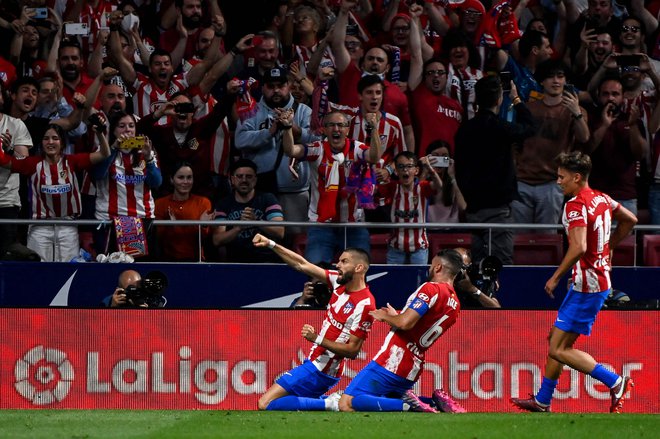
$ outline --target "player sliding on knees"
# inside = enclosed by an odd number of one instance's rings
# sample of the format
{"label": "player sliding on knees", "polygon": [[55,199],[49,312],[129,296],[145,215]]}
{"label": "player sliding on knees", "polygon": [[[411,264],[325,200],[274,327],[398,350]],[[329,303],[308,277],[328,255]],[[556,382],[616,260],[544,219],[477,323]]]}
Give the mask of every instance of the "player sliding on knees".
{"label": "player sliding on knees", "polygon": [[304,324],[301,331],[302,337],[313,344],[308,357],[303,364],[283,374],[259,399],[257,407],[261,410],[297,410],[338,411],[336,398],[320,398],[338,383],[343,371],[345,358],[356,358],[371,329],[373,318],[369,313],[375,310],[375,300],[366,283],[366,274],[370,263],[368,254],[362,249],[348,248],[343,251],[336,265],[336,270],[325,270],[309,262],[301,256],[258,233],[253,239],[253,244],[257,247],[269,247],[286,263],[293,268],[332,287],[333,291],[324,320],[318,333],[311,324]]}
{"label": "player sliding on knees", "polygon": [[[565,204],[562,221],[568,235],[569,246],[563,259],[551,278],[546,282],[545,291],[553,299],[553,292],[562,277],[572,268],[572,284],[561,306],[549,336],[549,349],[540,390],[528,399],[511,398],[511,403],[519,409],[534,412],[550,412],[550,404],[554,390],[565,365],[594,378],[610,388],[611,399],[610,412],[620,412],[625,396],[633,385],[632,379],[612,372],[599,363],[589,354],[573,347],[580,334],[589,335],[598,313],[611,290],[610,271],[611,252],[631,231],[637,221],[635,215],[607,195],[589,187],[588,180],[592,165],[589,155],[576,151],[569,153],[563,153],[558,156],[558,183],[565,195],[573,197]],[[611,218],[618,222],[610,236]]]}
{"label": "player sliding on knees", "polygon": [[[339,411],[411,411],[436,413],[437,410],[422,401],[411,390],[423,371],[425,351],[456,322],[460,309],[459,301],[453,287],[454,279],[462,267],[462,256],[453,249],[440,250],[433,259],[429,271],[428,282],[423,283],[408,299],[405,307],[399,315],[391,306],[370,312],[375,319],[389,324],[392,328],[376,356],[351,382],[339,401]],[[440,389],[433,392],[433,401],[441,411],[456,413],[466,411],[445,392]]]}

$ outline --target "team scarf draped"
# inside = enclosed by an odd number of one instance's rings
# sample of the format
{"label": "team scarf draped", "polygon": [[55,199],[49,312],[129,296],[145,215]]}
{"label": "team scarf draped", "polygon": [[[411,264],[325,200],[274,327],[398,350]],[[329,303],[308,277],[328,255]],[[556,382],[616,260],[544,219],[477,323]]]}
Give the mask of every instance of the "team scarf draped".
{"label": "team scarf draped", "polygon": [[314,89],[312,96],[312,108],[313,110],[312,115],[316,115],[316,117],[312,117],[310,123],[310,127],[315,134],[322,134],[322,122],[328,110],[328,95],[329,81],[325,80],[318,80],[317,85]]}
{"label": "team scarf draped", "polygon": [[400,80],[401,67],[400,64],[400,48],[396,47],[393,47],[392,54],[391,83],[398,84]]}
{"label": "team scarf draped", "polygon": [[258,86],[258,81],[251,77],[246,80],[241,80],[237,78],[233,79],[240,81],[240,86],[239,97],[236,101],[236,108],[239,119],[243,122],[257,114],[257,102],[251,95],[250,90]]}
{"label": "team scarf draped", "polygon": [[[328,141],[323,142],[323,165],[319,167],[319,173],[323,173],[324,186],[318,188],[319,196],[317,208],[318,222],[339,222],[339,198],[346,198],[351,194],[355,194],[358,201],[358,206],[365,208],[373,208],[373,201],[374,181],[369,164],[362,160],[356,160],[350,165],[348,178],[345,174],[345,169],[343,165],[351,152],[351,148],[355,148],[354,142],[346,138],[343,150],[339,152],[333,152]],[[340,189],[341,181],[346,181],[344,187]]]}

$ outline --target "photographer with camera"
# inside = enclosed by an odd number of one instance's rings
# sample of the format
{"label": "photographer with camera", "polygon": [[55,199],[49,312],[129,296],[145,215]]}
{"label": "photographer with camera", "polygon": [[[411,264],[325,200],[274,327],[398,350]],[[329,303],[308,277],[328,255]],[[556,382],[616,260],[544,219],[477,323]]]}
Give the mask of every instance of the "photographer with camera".
{"label": "photographer with camera", "polygon": [[118,284],[113,294],[103,299],[102,305],[106,307],[119,308],[163,308],[167,301],[163,294],[167,287],[168,283],[166,275],[159,271],[153,271],[148,273],[143,279],[136,270],[125,270],[119,275]]}
{"label": "photographer with camera", "polygon": [[[295,309],[326,309],[330,299],[331,292],[326,283],[312,278],[310,278],[305,282],[302,294],[291,303],[290,308]],[[315,265],[324,269],[329,270],[333,269],[332,264],[323,261]]]}
{"label": "photographer with camera", "polygon": [[473,266],[470,251],[464,248],[456,248],[455,250],[461,255],[463,262],[463,266],[460,273],[456,277],[454,281],[454,286],[461,304],[461,309],[488,308],[502,308],[495,295],[499,290],[499,283],[497,277],[502,267],[501,261],[497,257],[491,256],[484,258],[481,264]]}

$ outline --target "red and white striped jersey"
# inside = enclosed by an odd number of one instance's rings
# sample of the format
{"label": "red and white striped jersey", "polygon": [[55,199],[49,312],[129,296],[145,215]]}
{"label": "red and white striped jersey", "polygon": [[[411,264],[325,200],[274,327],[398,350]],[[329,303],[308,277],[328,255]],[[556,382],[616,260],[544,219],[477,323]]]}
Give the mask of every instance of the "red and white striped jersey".
{"label": "red and white striped jersey", "polygon": [[483,77],[483,71],[469,66],[461,70],[454,69],[453,65],[449,64],[447,82],[445,94],[460,103],[464,110],[467,111],[467,119],[471,119],[476,113],[476,96],[474,87],[477,81]]}
{"label": "red and white striped jersey", "polygon": [[425,282],[410,296],[402,312],[410,308],[421,315],[414,327],[408,330],[402,330],[394,328],[389,332],[383,344],[373,360],[391,372],[410,381],[416,381],[422,372],[423,368],[425,351],[456,322],[460,309],[459,300],[452,285],[445,283]]}
{"label": "red and white striped jersey", "polygon": [[[318,212],[320,197],[319,188],[325,188],[332,166],[331,160],[336,160],[337,155],[332,154],[330,144],[326,141],[317,141],[305,146],[305,156],[301,159],[310,162],[310,201],[308,214],[310,222],[316,222],[318,218]],[[342,157],[343,161],[339,167],[339,180],[337,210],[333,218],[333,222],[355,222],[363,220],[363,210],[359,208],[355,193],[345,194],[343,192],[349,173],[350,165],[357,160],[365,160],[369,147],[361,142],[355,140],[353,148],[349,148],[348,153]]]}
{"label": "red and white striped jersey", "polygon": [[[414,224],[425,223],[428,201],[435,193],[429,181],[421,181],[414,184],[411,191],[406,191],[403,186],[396,182],[378,185],[378,191],[385,199],[392,199],[390,219],[393,224]],[[420,249],[428,248],[429,244],[425,228],[408,228],[400,227],[393,230],[388,244],[398,250],[406,252],[414,252]]]}
{"label": "red and white striped jersey", "polygon": [[[331,270],[326,270],[326,281],[334,290],[328,306],[326,316],[318,333],[325,339],[339,343],[347,344],[351,335],[366,340],[372,327],[373,319],[369,312],[375,310],[375,300],[368,287],[362,290],[347,293],[344,286],[337,283],[338,272]],[[331,376],[341,377],[344,366],[344,358],[314,343],[308,357],[319,371]]]}
{"label": "red and white striped jersey", "polygon": [[[138,73],[133,85],[134,92],[133,97],[134,113],[140,118],[154,112],[159,106],[164,104],[169,101],[170,97],[177,92],[182,91],[188,88],[188,83],[181,75],[173,76],[167,89],[160,89],[151,78],[140,73]],[[164,125],[168,118],[164,117],[159,120],[159,125]]]}
{"label": "red and white striped jersey", "polygon": [[[299,61],[300,73],[307,75],[307,65],[311,58],[311,57],[318,47],[318,42],[310,48],[296,44],[293,45],[294,53],[294,57]],[[329,46],[324,51],[319,67],[333,66],[335,65],[334,56]]]}
{"label": "red and white striped jersey", "polygon": [[131,153],[125,153],[121,151],[117,151],[109,167],[106,177],[96,181],[96,209],[95,218],[102,220],[107,220],[120,216],[127,216],[145,218],[154,218],[155,203],[149,187],[146,183],[147,173],[147,167],[142,151],[138,152],[139,162],[135,168],[132,163],[133,157]]}
{"label": "red and white striped jersey", "polygon": [[612,212],[619,208],[619,203],[612,199],[606,194],[590,188],[586,187],[565,204],[562,219],[566,232],[576,227],[586,227],[587,250],[575,265],[572,272],[573,287],[575,291],[587,293],[601,292],[611,288],[610,273],[610,254],[609,243],[611,227]]}
{"label": "red and white striped jersey", "polygon": [[90,155],[85,153],[80,154],[64,155],[56,164],[51,164],[41,157],[37,156],[28,157],[22,160],[12,159],[12,170],[25,175],[30,175],[29,184],[29,197],[31,205],[31,218],[36,219],[63,218],[75,218],[81,214],[81,199],[79,187],[75,172],[91,167]]}
{"label": "red and white striped jersey", "polygon": [[[400,119],[394,115],[383,111],[380,120],[377,131],[381,141],[382,158],[385,164],[393,162],[394,158],[398,153],[408,150],[403,133],[402,125]],[[361,142],[365,142],[367,137],[364,120],[359,108],[335,104],[331,103],[331,109],[340,111],[351,117],[349,132],[348,137]]]}

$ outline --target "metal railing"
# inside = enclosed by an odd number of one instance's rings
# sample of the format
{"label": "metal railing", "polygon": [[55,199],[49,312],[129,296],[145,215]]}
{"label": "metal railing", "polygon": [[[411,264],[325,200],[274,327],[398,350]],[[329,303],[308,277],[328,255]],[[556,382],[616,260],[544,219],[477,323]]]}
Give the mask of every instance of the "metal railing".
{"label": "metal railing", "polygon": [[[439,231],[452,233],[452,230],[463,232],[487,229],[489,232],[488,245],[491,249],[491,239],[493,230],[533,231],[552,230],[563,231],[562,225],[543,224],[524,224],[464,223],[421,223],[417,224],[405,224],[405,228],[412,229],[425,228],[432,233]],[[202,249],[203,245],[202,227],[233,226],[251,226],[256,227],[263,226],[266,221],[233,221],[225,220],[221,221],[215,220],[208,221],[190,220],[152,220],[152,224],[156,226],[176,227],[183,226],[194,226],[198,228],[198,250]],[[281,221],[282,222],[269,222],[268,226],[275,226],[305,228],[313,227],[385,229],[402,228],[401,224],[387,223],[368,223],[364,222],[340,223],[326,223]],[[37,220],[31,219],[18,219],[14,220],[0,219],[0,224],[26,225],[37,224],[35,225],[92,226],[99,228],[114,224],[109,220],[74,220],[52,219]],[[648,233],[655,234],[660,233],[660,226],[654,225],[638,225],[633,228],[634,244],[634,260],[633,265],[637,267],[637,259],[639,235]],[[198,262],[203,262],[199,251],[200,257]]]}

